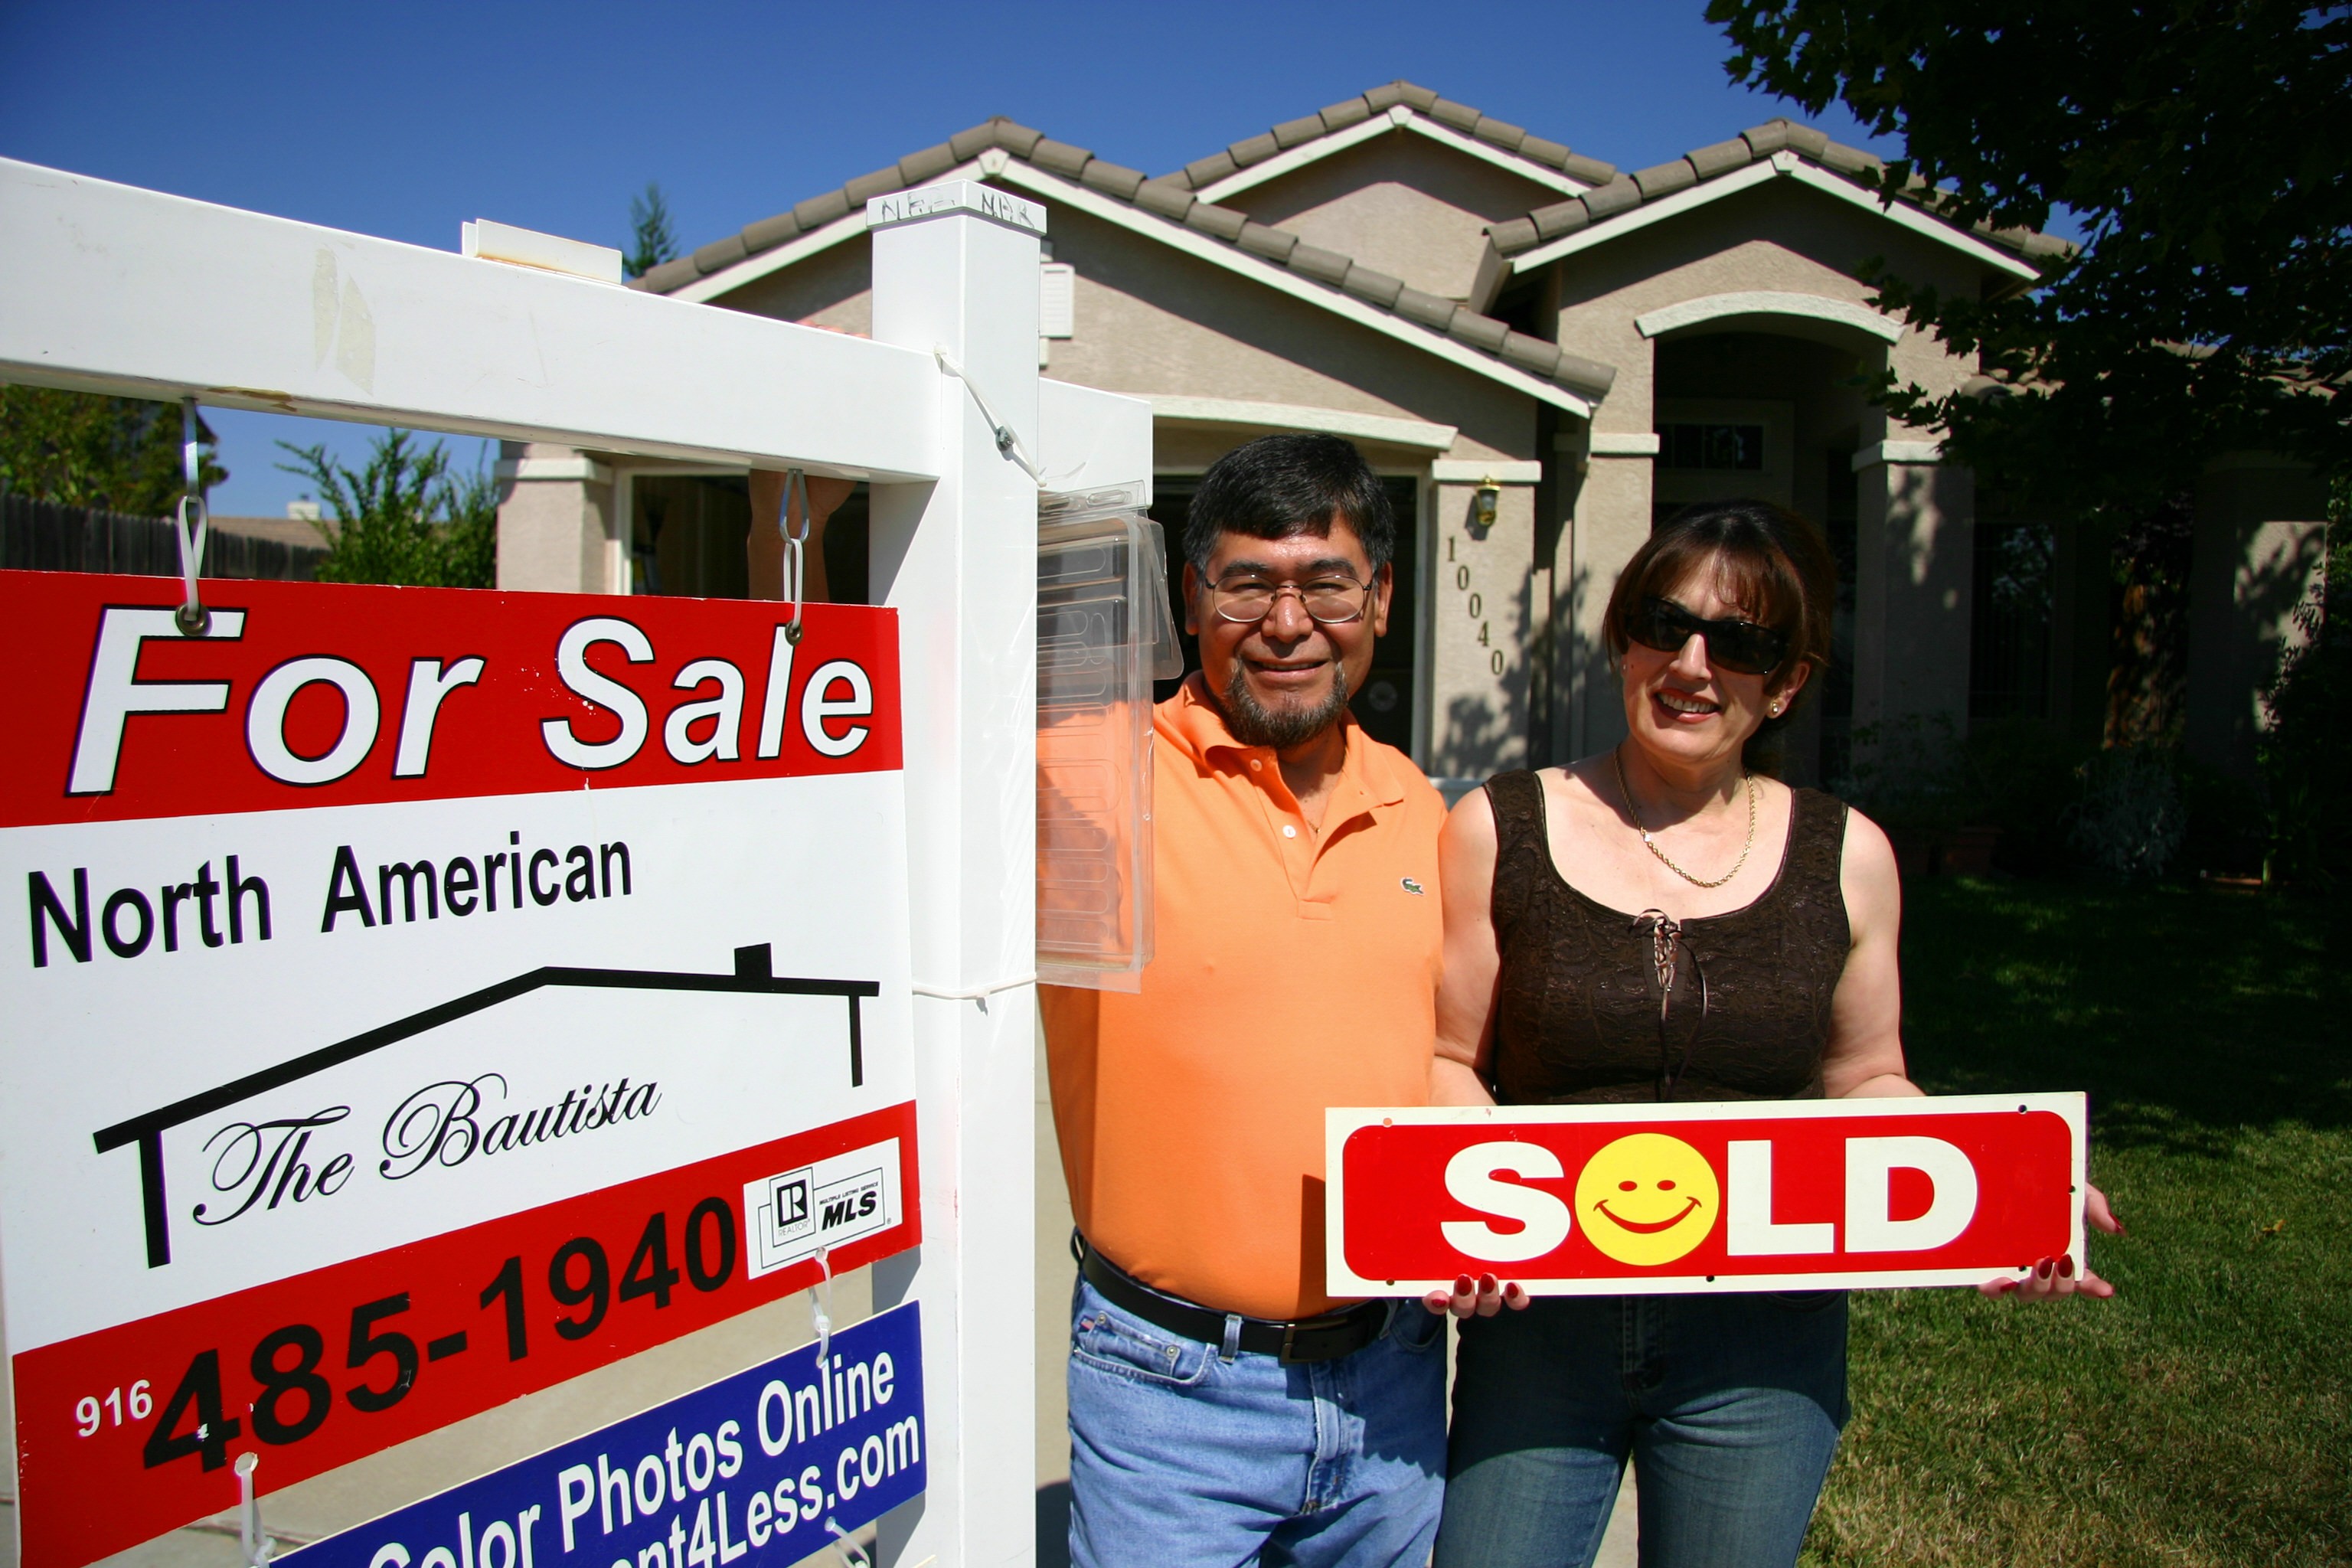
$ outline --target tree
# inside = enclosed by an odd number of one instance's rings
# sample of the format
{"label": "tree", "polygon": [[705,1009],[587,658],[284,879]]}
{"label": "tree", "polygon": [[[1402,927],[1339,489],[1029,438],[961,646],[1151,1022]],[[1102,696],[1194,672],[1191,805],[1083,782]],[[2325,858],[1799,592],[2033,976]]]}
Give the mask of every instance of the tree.
{"label": "tree", "polygon": [[317,525],[330,550],[315,574],[320,581],[459,587],[494,586],[497,508],[496,486],[486,474],[453,475],[441,442],[419,447],[409,431],[393,428],[379,435],[363,467],[355,470],[329,455],[323,444],[304,447],[277,443],[298,460],[278,468],[310,479],[333,519]]}
{"label": "tree", "polygon": [[[0,489],[60,503],[149,517],[173,515],[184,489],[182,415],[179,407],[163,403],[19,385],[0,385]],[[229,477],[212,458],[215,437],[199,416],[202,484],[206,489]]]}
{"label": "tree", "polygon": [[631,198],[632,250],[625,259],[625,274],[633,279],[677,256],[677,244],[666,202],[656,183],[649,183],[643,195]]}
{"label": "tree", "polygon": [[1879,395],[1905,421],[1941,431],[1953,456],[2013,493],[2056,510],[2133,518],[2176,500],[2219,450],[2247,447],[2292,451],[2329,474],[2352,473],[2352,5],[2265,0],[1710,0],[1706,12],[1735,46],[1727,72],[1818,111],[1837,100],[1875,133],[1901,138],[1904,153],[1872,179],[1888,202],[1907,189],[1959,224],[2042,229],[2063,208],[2086,234],[2077,251],[2050,264],[2042,285],[2001,300],[1946,294],[1872,264],[1879,304],[1932,330],[1956,354],[1976,356],[2007,392],[1937,395],[1885,378]]}

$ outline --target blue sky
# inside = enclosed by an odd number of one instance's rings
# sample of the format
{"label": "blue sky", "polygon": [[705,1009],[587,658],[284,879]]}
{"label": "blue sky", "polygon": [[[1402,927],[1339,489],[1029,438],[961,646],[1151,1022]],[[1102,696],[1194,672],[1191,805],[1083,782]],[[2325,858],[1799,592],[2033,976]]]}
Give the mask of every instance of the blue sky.
{"label": "blue sky", "polygon": [[[1728,136],[1788,107],[1727,81],[1722,36],[1702,19],[1702,0],[1606,5],[1204,4],[179,4],[0,0],[0,155],[330,226],[455,250],[462,221],[483,216],[604,244],[625,244],[629,196],[658,180],[689,249],[1000,112],[1152,174],[1401,76],[1627,169]],[[362,454],[366,428],[216,411],[229,480],[213,497],[220,513],[279,514],[305,484],[275,469],[274,437]],[[1816,121],[1839,140],[1867,142],[1834,110]],[[454,455],[469,463],[478,443],[452,441]]]}

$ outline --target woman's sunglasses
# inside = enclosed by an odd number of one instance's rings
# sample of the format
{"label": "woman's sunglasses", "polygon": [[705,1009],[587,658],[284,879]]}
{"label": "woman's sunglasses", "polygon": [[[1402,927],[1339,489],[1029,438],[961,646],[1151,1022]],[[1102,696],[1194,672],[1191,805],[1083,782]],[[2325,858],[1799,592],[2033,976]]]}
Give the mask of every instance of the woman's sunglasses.
{"label": "woman's sunglasses", "polygon": [[1705,638],[1709,660],[1727,670],[1750,675],[1768,675],[1780,668],[1787,655],[1790,641],[1784,633],[1741,619],[1704,620],[1670,600],[1650,596],[1630,616],[1626,631],[1633,640],[1660,652],[1677,653],[1694,635]]}

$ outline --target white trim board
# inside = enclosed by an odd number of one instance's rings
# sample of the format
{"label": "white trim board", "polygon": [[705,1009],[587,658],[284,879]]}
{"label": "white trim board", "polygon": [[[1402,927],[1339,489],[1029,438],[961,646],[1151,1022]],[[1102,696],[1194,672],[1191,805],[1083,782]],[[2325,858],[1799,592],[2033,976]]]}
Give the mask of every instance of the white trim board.
{"label": "white trim board", "polygon": [[1303,405],[1180,395],[1148,394],[1155,421],[1219,424],[1328,433],[1391,445],[1443,451],[1451,447],[1458,433],[1455,426],[1390,416]]}
{"label": "white trim board", "polygon": [[1942,462],[1942,451],[1939,442],[1913,440],[1888,440],[1861,447],[1850,460],[1853,471],[1859,472],[1878,465],[1931,465]]}
{"label": "white trim board", "polygon": [[1194,193],[1202,200],[1222,204],[1225,199],[1395,130],[1409,131],[1568,196],[1580,194],[1594,187],[1550,167],[1483,142],[1400,104],[1359,124],[1307,142],[1214,182]]}
{"label": "white trim board", "polygon": [[1544,468],[1539,460],[1486,459],[1438,459],[1431,464],[1431,479],[1434,483],[1480,485],[1490,479],[1499,486],[1522,486],[1540,483]]}
{"label": "white trim board", "polygon": [[1791,316],[1853,328],[1893,344],[1905,331],[1904,324],[1868,306],[1823,296],[1787,291],[1752,290],[1716,295],[1667,306],[1636,317],[1634,324],[1643,338],[1655,338],[1664,333],[1728,318],[1757,315]]}
{"label": "white trim board", "polygon": [[496,479],[530,482],[572,480],[608,486],[614,479],[611,467],[585,458],[529,458],[497,460],[492,473]]}
{"label": "white trim board", "polygon": [[1905,202],[1885,206],[1876,197],[1835,174],[1815,167],[1785,150],[1745,168],[1625,211],[1516,257],[1508,263],[1511,273],[1525,272],[1783,176],[1887,219],[2017,279],[2038,282],[2042,274],[2014,256],[1937,219]]}

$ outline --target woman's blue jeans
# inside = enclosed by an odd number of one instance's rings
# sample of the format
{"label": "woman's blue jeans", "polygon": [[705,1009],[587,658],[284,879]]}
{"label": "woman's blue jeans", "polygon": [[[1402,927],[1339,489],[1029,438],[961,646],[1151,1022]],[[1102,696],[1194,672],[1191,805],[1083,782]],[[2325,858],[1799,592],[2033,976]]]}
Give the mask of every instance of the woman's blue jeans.
{"label": "woman's blue jeans", "polygon": [[1627,1459],[1635,1464],[1643,1568],[1786,1568],[1795,1561],[1845,1416],[1846,1297],[1833,1292],[1540,1299],[1526,1310],[1464,1322],[1460,1331],[1446,1497],[1434,1568],[1587,1568],[1601,1544]]}

